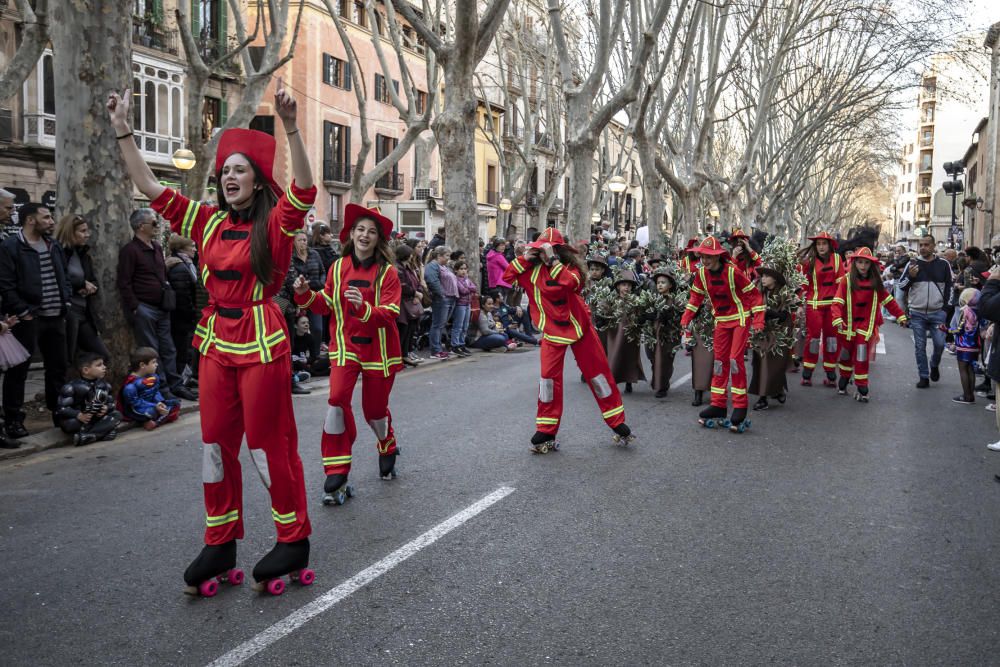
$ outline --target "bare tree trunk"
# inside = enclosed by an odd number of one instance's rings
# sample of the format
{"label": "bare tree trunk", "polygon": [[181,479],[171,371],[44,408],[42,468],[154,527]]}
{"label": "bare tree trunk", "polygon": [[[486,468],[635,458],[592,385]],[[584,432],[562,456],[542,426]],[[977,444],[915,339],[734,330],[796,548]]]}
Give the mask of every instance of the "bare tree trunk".
{"label": "bare tree trunk", "polygon": [[419,136],[415,142],[415,157],[417,166],[415,175],[415,188],[429,188],[431,177],[431,156],[436,146],[436,138],[433,132],[424,132]]}
{"label": "bare tree trunk", "polygon": [[594,153],[596,146],[596,137],[591,137],[590,141],[567,142],[567,160],[570,171],[570,193],[567,211],[567,235],[569,241],[590,241],[593,209],[593,177]]}
{"label": "bare tree trunk", "polygon": [[17,4],[23,26],[21,41],[14,56],[0,76],[0,101],[5,101],[15,96],[27,78],[35,68],[49,40],[48,25],[48,0],[36,0],[34,10],[27,0],[18,0]]}
{"label": "bare tree trunk", "polygon": [[123,83],[131,80],[131,4],[122,0],[76,0],[58,3],[53,11],[52,41],[59,46],[54,52],[55,89],[59,91],[56,120],[59,129],[55,151],[59,213],[76,213],[87,219],[93,234],[90,245],[98,281],[97,314],[103,326],[102,337],[111,352],[109,363],[112,378],[124,377],[126,363],[132,344],[130,328],[126,325],[116,284],[116,271],[119,247],[131,237],[127,221],[133,207],[132,183],[125,176],[119,149],[105,107],[109,90],[121,91]]}

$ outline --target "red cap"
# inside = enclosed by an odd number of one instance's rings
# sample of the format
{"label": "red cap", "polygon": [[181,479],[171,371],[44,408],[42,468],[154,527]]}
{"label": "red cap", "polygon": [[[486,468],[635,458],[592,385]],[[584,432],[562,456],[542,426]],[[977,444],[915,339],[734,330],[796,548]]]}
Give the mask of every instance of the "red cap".
{"label": "red cap", "polygon": [[873,254],[870,248],[866,247],[862,247],[848,256],[849,261],[852,261],[860,259],[868,260],[878,267],[881,267],[881,263]]}
{"label": "red cap", "polygon": [[713,236],[708,236],[696,247],[691,249],[691,252],[695,252],[701,255],[727,255],[728,251],[722,247],[718,240]]}
{"label": "red cap", "polygon": [[239,153],[245,155],[260,171],[276,196],[280,197],[282,193],[282,188],[278,186],[273,177],[273,171],[276,143],[274,137],[269,134],[260,131],[238,128],[234,128],[223,131],[218,146],[216,156],[216,173],[221,172],[224,163],[232,154]]}
{"label": "red cap", "polygon": [[532,248],[540,248],[547,243],[553,246],[564,245],[565,241],[560,232],[554,227],[547,227],[540,235],[537,240],[526,245]]}
{"label": "red cap", "polygon": [[379,225],[381,238],[390,239],[392,234],[394,225],[392,221],[383,215],[376,209],[369,209],[353,203],[349,203],[345,208],[343,227],[340,232],[339,239],[341,243],[346,243],[354,226],[359,219],[366,218],[376,221]]}
{"label": "red cap", "polygon": [[815,236],[808,237],[808,240],[812,241],[821,240],[825,240],[829,241],[833,250],[836,250],[838,247],[838,241],[827,232],[823,232]]}

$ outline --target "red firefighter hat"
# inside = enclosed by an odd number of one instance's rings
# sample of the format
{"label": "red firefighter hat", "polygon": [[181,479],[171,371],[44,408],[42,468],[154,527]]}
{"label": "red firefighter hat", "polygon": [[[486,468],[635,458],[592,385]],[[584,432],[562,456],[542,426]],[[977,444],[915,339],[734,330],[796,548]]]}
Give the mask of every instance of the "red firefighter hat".
{"label": "red firefighter hat", "polygon": [[826,240],[830,243],[832,250],[836,251],[838,247],[838,243],[836,239],[827,232],[824,231],[819,234],[814,236],[808,237],[808,240],[812,241],[821,240]]}
{"label": "red firefighter hat", "polygon": [[350,236],[351,231],[359,219],[365,218],[373,220],[378,223],[381,237],[386,240],[390,239],[393,231],[394,224],[390,219],[382,215],[378,209],[371,209],[352,203],[348,203],[345,208],[343,227],[340,232],[339,239],[342,244],[347,242]]}
{"label": "red firefighter hat", "polygon": [[699,241],[696,237],[688,240],[684,249],[683,252],[689,252],[694,251],[699,242]]}
{"label": "red firefighter hat", "polygon": [[745,239],[749,240],[751,238],[744,233],[742,229],[738,228],[734,228],[728,238],[732,241],[740,239]]}
{"label": "red firefighter hat", "polygon": [[282,189],[274,180],[273,173],[276,145],[274,137],[264,132],[240,128],[233,128],[224,131],[221,135],[216,154],[216,173],[221,172],[224,163],[232,154],[239,153],[245,155],[260,171],[276,196],[281,197]]}
{"label": "red firefighter hat", "polygon": [[848,260],[852,261],[860,259],[865,259],[870,261],[875,266],[881,268],[881,262],[873,254],[871,249],[867,247],[863,247],[848,256]]}
{"label": "red firefighter hat", "polygon": [[708,236],[697,246],[691,249],[691,252],[694,252],[700,255],[727,255],[728,251],[722,247],[718,240],[713,236]]}
{"label": "red firefighter hat", "polygon": [[565,240],[559,231],[554,227],[547,227],[534,242],[527,244],[530,248],[540,248],[547,243],[553,246],[565,245]]}

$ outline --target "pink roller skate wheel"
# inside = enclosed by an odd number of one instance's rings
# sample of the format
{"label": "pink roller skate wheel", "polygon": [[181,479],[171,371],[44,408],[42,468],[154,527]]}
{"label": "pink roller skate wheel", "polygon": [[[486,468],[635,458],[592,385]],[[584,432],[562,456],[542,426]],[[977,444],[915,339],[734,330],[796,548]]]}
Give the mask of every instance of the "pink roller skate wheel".
{"label": "pink roller skate wheel", "polygon": [[280,595],[284,592],[286,584],[283,579],[277,578],[279,579],[273,579],[268,581],[266,587],[267,592],[276,596]]}
{"label": "pink roller skate wheel", "polygon": [[244,572],[240,568],[235,568],[230,570],[228,574],[228,580],[231,585],[236,586],[241,585],[245,578]]}
{"label": "pink roller skate wheel", "polygon": [[198,588],[200,595],[204,597],[214,597],[218,591],[218,583],[215,579],[201,582]]}
{"label": "pink roller skate wheel", "polygon": [[304,586],[308,586],[312,584],[315,580],[315,572],[310,569],[302,569],[299,573],[299,582]]}

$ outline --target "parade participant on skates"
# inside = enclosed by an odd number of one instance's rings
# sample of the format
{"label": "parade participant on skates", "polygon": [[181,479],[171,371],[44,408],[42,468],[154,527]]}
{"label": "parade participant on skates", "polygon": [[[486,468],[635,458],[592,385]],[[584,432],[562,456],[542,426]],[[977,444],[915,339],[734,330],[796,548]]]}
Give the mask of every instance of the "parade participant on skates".
{"label": "parade participant on skates", "polygon": [[625,421],[624,406],[596,332],[591,322],[590,313],[581,297],[584,269],[571,246],[566,245],[561,234],[554,228],[546,228],[523,256],[515,259],[505,271],[504,281],[521,286],[528,295],[534,324],[543,334],[541,349],[541,371],[535,433],[531,440],[531,451],[542,454],[558,449],[557,435],[562,414],[563,368],[566,349],[572,348],[574,356],[596,399],[605,421],[615,433],[615,443],[626,445],[635,439]]}
{"label": "parade participant on skates", "polygon": [[762,264],[762,260],[758,253],[754,251],[749,242],[750,238],[741,229],[737,228],[732,231],[729,237],[728,242],[731,248],[730,253],[732,260],[736,267],[744,273],[748,279],[753,280],[756,278],[756,269]]}
{"label": "parade participant on skates", "polygon": [[715,328],[713,340],[714,364],[711,392],[711,405],[700,413],[698,422],[711,428],[716,422],[725,418],[728,401],[727,390],[730,384],[733,397],[733,412],[731,418],[722,422],[736,432],[742,432],[750,423],[744,424],[748,407],[746,374],[744,357],[750,331],[763,328],[765,310],[760,292],[730,260],[726,251],[714,237],[709,236],[696,248],[701,260],[701,265],[693,276],[689,301],[681,321],[681,327],[688,327],[705,299],[709,301],[715,321]]}
{"label": "parade participant on skates", "polygon": [[881,276],[881,266],[868,247],[863,247],[849,257],[849,270],[839,283],[832,308],[833,324],[842,336],[839,364],[840,377],[837,392],[843,396],[852,377],[856,388],[855,400],[867,403],[869,399],[869,365],[872,352],[871,345],[878,342],[878,329],[883,320],[881,310],[884,306],[900,326],[906,327],[907,316],[891,294],[884,287]]}
{"label": "parade participant on skates", "polygon": [[354,494],[347,482],[352,460],[352,447],[357,435],[351,400],[359,374],[362,379],[362,404],[365,419],[377,438],[380,477],[393,480],[396,476],[395,464],[398,451],[388,403],[395,376],[403,367],[399,334],[395,323],[400,311],[401,287],[388,242],[394,224],[376,211],[348,203],[340,238],[344,253],[331,267],[323,291],[314,293],[301,277],[295,284],[295,300],[298,305],[331,319],[329,354],[331,362],[329,407],[324,425],[321,447],[325,475],[323,503],[341,505]]}
{"label": "parade participant on skates", "polygon": [[828,233],[824,232],[809,238],[812,243],[800,252],[800,270],[807,278],[803,289],[806,308],[806,338],[803,355],[801,385],[812,386],[812,375],[817,365],[822,348],[823,368],[826,375],[824,386],[835,386],[837,358],[839,341],[833,324],[832,307],[838,281],[845,272],[845,266],[836,251],[838,242]]}
{"label": "parade participant on skates", "polygon": [[[685,343],[686,354],[691,357],[691,384],[694,391],[694,398],[691,405],[699,408],[704,402],[704,393],[710,389],[713,370],[713,353],[708,348],[701,336],[697,333]],[[688,282],[692,279],[692,275],[699,265],[697,254],[698,239],[692,238],[687,242],[687,246],[681,253],[681,268],[685,271]]]}
{"label": "parade participant on skates", "polygon": [[[770,406],[768,398],[774,398],[780,405],[786,402],[787,384],[786,373],[792,352],[790,348],[779,354],[773,353],[763,354],[754,348],[752,359],[752,374],[748,388],[749,394],[760,396],[753,407],[754,411],[768,410]],[[787,283],[785,276],[778,270],[767,267],[761,267],[756,270],[763,302],[766,306],[770,294],[784,287]],[[794,318],[791,313],[765,308],[765,321],[777,321],[779,327],[791,331],[794,326]]]}
{"label": "parade participant on skates", "polygon": [[276,140],[266,133],[240,129],[227,130],[221,135],[215,159],[220,208],[195,201],[159,184],[141,155],[128,125],[131,114],[131,90],[110,94],[107,107],[130,178],[170,224],[173,232],[194,240],[200,253],[202,275],[210,300],[196,329],[193,345],[199,349],[204,496],[206,511],[205,547],[183,574],[190,594],[215,595],[218,579],[240,584],[244,573],[236,567],[236,541],[244,536],[241,468],[238,457],[244,435],[259,476],[269,491],[278,544],[253,568],[258,585],[277,595],[284,589],[283,575],[290,574],[304,584],[312,583],[314,575],[308,568],[310,527],[292,403],[290,350],[284,317],[272,297],[279,292],[288,269],[295,233],[301,229],[316,194],[306,150],[296,124],[296,103],[279,81],[273,104],[287,135],[294,181],[283,194],[272,176]]}

